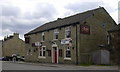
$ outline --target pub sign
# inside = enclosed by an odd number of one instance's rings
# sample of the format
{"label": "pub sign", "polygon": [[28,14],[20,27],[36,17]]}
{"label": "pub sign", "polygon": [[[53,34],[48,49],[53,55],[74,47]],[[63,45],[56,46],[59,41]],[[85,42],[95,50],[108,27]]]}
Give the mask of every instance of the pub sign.
{"label": "pub sign", "polygon": [[80,33],[83,34],[90,34],[90,26],[86,25],[80,25]]}

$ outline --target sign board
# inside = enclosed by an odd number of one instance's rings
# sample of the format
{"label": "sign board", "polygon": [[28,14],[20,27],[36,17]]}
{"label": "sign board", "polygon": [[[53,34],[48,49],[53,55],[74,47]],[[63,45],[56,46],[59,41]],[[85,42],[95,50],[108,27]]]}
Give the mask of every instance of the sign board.
{"label": "sign board", "polygon": [[41,46],[41,43],[39,42],[35,42],[35,46]]}
{"label": "sign board", "polygon": [[86,25],[80,25],[80,33],[83,34],[90,34],[90,26]]}
{"label": "sign board", "polygon": [[70,40],[68,39],[62,39],[61,42],[61,44],[69,44],[70,42]]}

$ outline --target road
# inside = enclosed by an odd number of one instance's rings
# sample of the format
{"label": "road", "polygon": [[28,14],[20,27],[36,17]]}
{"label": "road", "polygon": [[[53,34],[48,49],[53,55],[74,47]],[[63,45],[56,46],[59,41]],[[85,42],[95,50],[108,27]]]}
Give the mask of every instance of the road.
{"label": "road", "polygon": [[2,69],[5,70],[118,70],[118,67],[116,66],[97,66],[93,65],[89,66],[82,66],[70,65],[56,64],[47,64],[35,63],[31,63],[17,62],[2,62]]}

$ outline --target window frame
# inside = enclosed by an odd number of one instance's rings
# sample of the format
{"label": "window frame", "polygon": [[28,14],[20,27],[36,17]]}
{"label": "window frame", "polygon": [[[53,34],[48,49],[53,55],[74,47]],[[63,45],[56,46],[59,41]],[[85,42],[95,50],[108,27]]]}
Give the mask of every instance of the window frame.
{"label": "window frame", "polygon": [[34,50],[30,49],[30,55],[34,55],[32,53],[34,52],[32,51]]}
{"label": "window frame", "polygon": [[[64,60],[71,60],[71,47],[69,46],[65,48],[64,53]],[[67,51],[70,51],[70,57],[67,57]],[[68,48],[69,48],[69,49],[68,50]]]}
{"label": "window frame", "polygon": [[[67,26],[69,27],[65,27],[65,38],[70,38],[71,36],[71,26]],[[68,36],[66,35],[69,34]]]}
{"label": "window frame", "polygon": [[30,43],[30,37],[28,36],[26,37],[25,38],[25,43],[28,44]]}
{"label": "window frame", "polygon": [[[43,46],[39,48],[39,53],[38,58],[46,58],[46,46]],[[44,48],[45,48],[45,49],[44,50]],[[45,54],[44,55],[44,53],[45,53]],[[40,54],[41,54],[41,55],[40,56]]]}
{"label": "window frame", "polygon": [[51,53],[52,54],[50,49],[49,51],[48,49],[48,56],[51,57]]}
{"label": "window frame", "polygon": [[111,36],[109,35],[107,35],[107,44],[110,45],[111,43]]}
{"label": "window frame", "polygon": [[41,37],[42,35],[42,40],[44,43],[45,39],[45,32],[42,32]]}
{"label": "window frame", "polygon": [[59,49],[59,57],[62,57],[63,55],[63,54],[62,51],[63,53],[62,49]]}
{"label": "window frame", "polygon": [[53,39],[56,40],[58,40],[58,36],[59,32],[58,29],[54,29]]}

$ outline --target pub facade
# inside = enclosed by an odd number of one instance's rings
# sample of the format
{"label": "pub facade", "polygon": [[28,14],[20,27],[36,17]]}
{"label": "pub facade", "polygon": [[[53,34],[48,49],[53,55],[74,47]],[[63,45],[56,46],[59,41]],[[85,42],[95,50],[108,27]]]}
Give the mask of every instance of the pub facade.
{"label": "pub facade", "polygon": [[95,9],[91,10],[81,13],[71,16],[64,18],[58,18],[57,20],[44,24],[33,30],[29,32],[24,35],[25,39],[25,50],[26,52],[25,57],[26,61],[33,62],[45,63],[68,64],[75,64],[92,63],[91,54],[93,52],[97,50],[99,45],[107,44],[108,43],[107,38],[108,34],[107,31],[116,25],[116,24],[109,14],[107,12],[103,7],[102,7]]}

